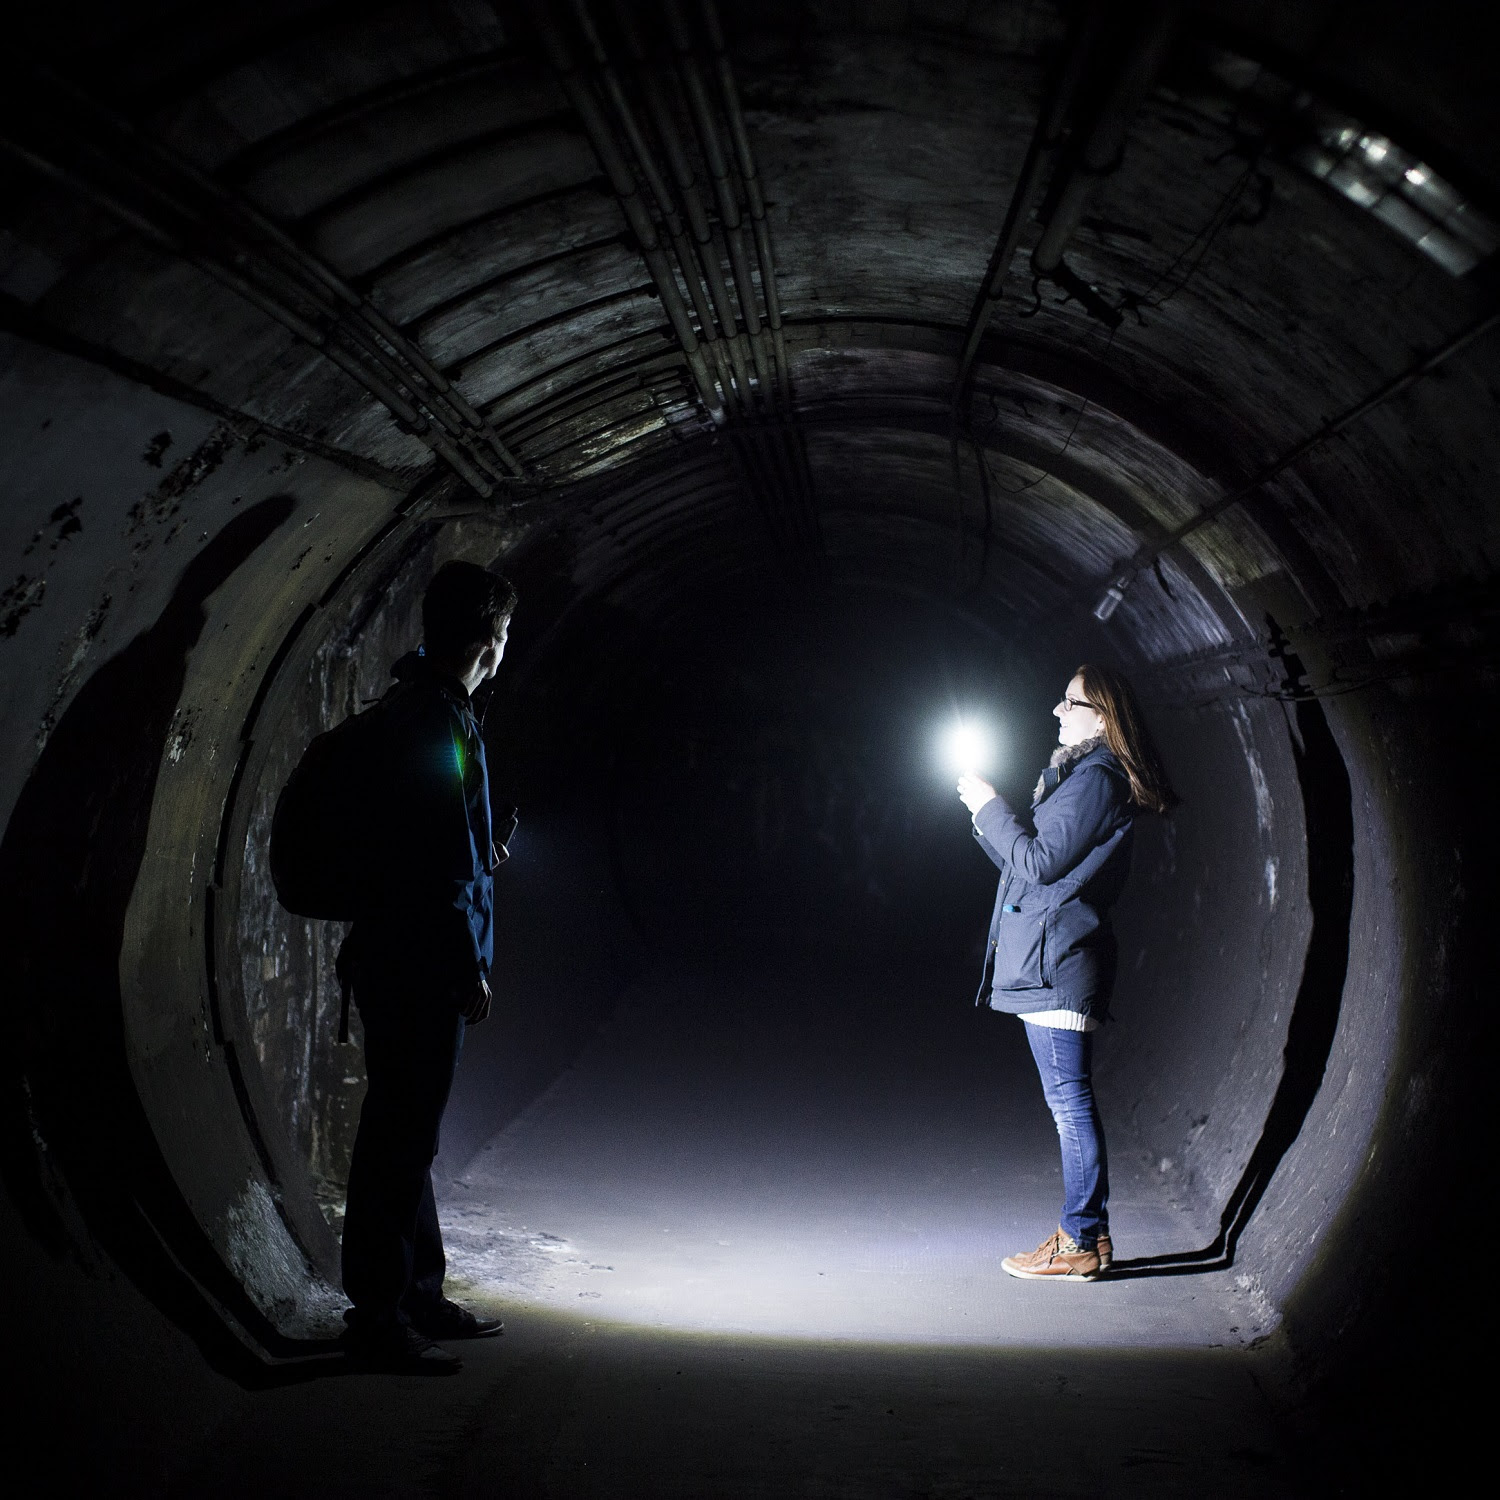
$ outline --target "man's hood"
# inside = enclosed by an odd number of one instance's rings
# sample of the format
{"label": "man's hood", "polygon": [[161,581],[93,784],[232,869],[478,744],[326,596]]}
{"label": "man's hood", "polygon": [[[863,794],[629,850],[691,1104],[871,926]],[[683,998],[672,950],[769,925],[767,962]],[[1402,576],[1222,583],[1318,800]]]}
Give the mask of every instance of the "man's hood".
{"label": "man's hood", "polygon": [[391,675],[401,682],[413,681],[430,674],[430,664],[421,650],[414,650],[405,654],[394,663],[391,669]]}
{"label": "man's hood", "polygon": [[401,656],[391,667],[391,675],[401,683],[418,682],[431,682],[458,699],[461,703],[469,704],[471,699],[461,680],[450,673],[437,668],[421,648]]}

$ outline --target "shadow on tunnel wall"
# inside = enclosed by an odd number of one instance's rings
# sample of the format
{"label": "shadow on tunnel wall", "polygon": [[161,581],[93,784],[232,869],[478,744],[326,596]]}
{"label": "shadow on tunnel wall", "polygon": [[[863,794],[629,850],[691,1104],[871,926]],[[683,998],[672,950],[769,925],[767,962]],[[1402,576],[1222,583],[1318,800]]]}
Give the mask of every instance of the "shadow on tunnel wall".
{"label": "shadow on tunnel wall", "polygon": [[[1321,703],[1307,696],[1295,700],[1293,750],[1307,833],[1307,883],[1312,922],[1301,980],[1288,1024],[1282,1074],[1256,1145],[1222,1210],[1215,1239],[1198,1250],[1115,1261],[1112,1279],[1191,1275],[1233,1266],[1238,1242],[1272,1180],[1278,1166],[1299,1135],[1323,1081],[1338,1023],[1348,967],[1354,879],[1354,826],[1350,777]],[[1305,688],[1305,669],[1274,622],[1269,622],[1273,653],[1286,665],[1285,690],[1292,697]]]}
{"label": "shadow on tunnel wall", "polygon": [[141,865],[163,745],[184,685],[187,659],[206,621],[205,602],[290,516],[295,501],[280,495],[260,502],[235,518],[190,561],[159,620],[92,675],[63,714],[23,789],[0,847],[0,950],[7,954],[11,976],[4,1019],[4,1070],[0,1077],[0,1173],[29,1230],[56,1260],[75,1253],[72,1214],[145,1295],[193,1339],[212,1368],[248,1384],[264,1378],[267,1367],[232,1336],[211,1297],[274,1352],[285,1345],[214,1251],[171,1176],[130,1076],[118,966],[126,913]]}

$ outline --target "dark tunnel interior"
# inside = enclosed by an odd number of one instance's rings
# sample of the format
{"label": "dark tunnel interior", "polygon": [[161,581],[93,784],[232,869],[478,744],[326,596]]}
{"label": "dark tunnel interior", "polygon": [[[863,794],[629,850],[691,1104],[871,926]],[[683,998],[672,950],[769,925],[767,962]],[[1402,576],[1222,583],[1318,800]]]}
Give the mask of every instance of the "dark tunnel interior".
{"label": "dark tunnel interior", "polygon": [[[1484,1345],[1465,1298],[1482,1229],[1488,754],[1496,702],[1500,151],[1479,7],[1346,4],[649,0],[283,0],[255,9],[77,0],[20,19],[0,121],[0,476],[4,1017],[0,1215],[16,1337],[40,1376],[18,1432],[59,1485],[129,1469],[152,1493],[959,1496],[1363,1493],[1379,1474],[1465,1468],[1478,1409],[1430,1371],[1474,1368]],[[266,854],[275,798],[310,737],[376,700],[419,628],[425,583],[455,557],[504,570],[521,594],[502,671],[480,697],[494,798],[521,818],[498,882],[497,1014],[469,1032],[434,1171],[454,1291],[505,1314],[508,1332],[439,1393],[344,1376],[338,1234],[365,1069],[338,1034],[340,929],[278,906]],[[1140,821],[1097,1071],[1115,1184],[1118,1269],[1083,1295],[1007,1281],[997,1263],[1055,1222],[1058,1149],[1018,1022],[973,1007],[994,885],[938,745],[958,717],[993,728],[993,779],[1022,805],[1057,739],[1051,708],[1080,661],[1114,663],[1134,680],[1181,805]]]}

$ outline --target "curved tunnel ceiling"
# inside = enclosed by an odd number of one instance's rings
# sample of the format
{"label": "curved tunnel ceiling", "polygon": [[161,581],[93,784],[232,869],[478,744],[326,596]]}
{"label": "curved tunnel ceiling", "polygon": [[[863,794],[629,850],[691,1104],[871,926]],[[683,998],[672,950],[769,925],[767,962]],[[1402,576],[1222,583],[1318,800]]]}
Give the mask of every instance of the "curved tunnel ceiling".
{"label": "curved tunnel ceiling", "polygon": [[[141,711],[150,846],[225,879],[226,852],[252,815],[234,795],[264,772],[256,715],[272,720],[295,692],[276,671],[306,664],[296,632],[321,607],[366,616],[425,521],[448,521],[450,546],[563,572],[532,628],[561,635],[574,613],[603,604],[667,630],[686,601],[738,588],[792,592],[824,579],[873,584],[1071,651],[1102,648],[1138,664],[1166,706],[1227,702],[1223,752],[1242,755],[1252,825],[1266,778],[1295,804],[1297,777],[1331,749],[1251,722],[1264,696],[1328,699],[1363,832],[1361,890],[1400,868],[1407,886],[1425,869],[1401,803],[1433,761],[1401,715],[1352,709],[1338,695],[1371,682],[1411,690],[1457,664],[1484,667],[1494,632],[1493,219],[1500,169],[1482,51],[1460,25],[1428,23],[1401,7],[290,4],[235,17],[124,7],[32,20],[28,58],[6,107],[0,321],[16,353],[15,577],[4,593],[4,649],[50,665],[10,690],[6,711],[20,752],[6,769],[14,797],[106,649],[153,641],[161,691]],[[181,922],[177,889],[146,882],[121,920],[146,978],[180,963],[152,935]],[[47,487],[85,431],[111,481],[75,503]],[[1388,908],[1359,919],[1381,941],[1424,920],[1392,876]],[[1359,1111],[1368,1134],[1397,1023],[1371,998],[1381,1062]],[[239,757],[188,773],[198,743],[237,744]],[[174,536],[210,543],[186,572],[167,549]],[[210,598],[234,629],[199,642]],[[1404,1066],[1419,1068],[1430,1032],[1404,1034]],[[1310,803],[1294,821],[1315,843],[1328,829]],[[1286,1252],[1300,1273],[1318,1229]],[[131,1024],[166,1035],[148,1003]]]}
{"label": "curved tunnel ceiling", "polygon": [[[1113,569],[1473,322],[1485,298],[1297,163],[1318,132],[1306,76],[1349,95],[1351,78],[1379,78],[1379,42],[1337,21],[1238,40],[1285,61],[1286,75],[1246,62],[1213,34],[1245,16],[1192,13],[1153,51],[1156,11],[1112,15],[1089,41],[1088,13],[1028,4],[980,18],[880,24],[727,13],[732,62],[694,7],[572,13],[571,8],[392,7],[362,20],[323,6],[244,34],[121,32],[103,60],[50,49],[64,76],[36,71],[13,129],[15,187],[35,205],[12,228],[12,283],[35,318],[279,433],[408,487],[426,474],[461,472],[496,496],[578,514],[630,464],[673,471],[612,523],[618,562],[678,531],[694,572],[728,564],[715,508],[749,502],[782,552],[818,552],[857,571],[894,541],[936,586],[986,590],[1021,614],[1092,603]],[[1465,447],[1441,420],[1466,408],[1420,391],[1313,454],[1169,556],[1164,568],[1231,591],[1286,567],[1307,615],[1428,589],[1491,545],[1456,473],[1426,455]],[[1144,587],[1126,610],[1148,656],[1224,646],[1242,624],[1160,607]],[[1038,116],[1052,114],[1039,185],[989,302],[978,297]],[[1078,179],[1086,194],[1056,272],[1039,278],[1029,253]],[[1460,121],[1419,116],[1383,128],[1438,147],[1477,174]],[[956,341],[987,313],[987,333],[957,393]],[[1405,487],[1411,503],[1375,518],[1368,498]],[[1120,152],[1096,165],[1096,134]],[[38,172],[60,185],[37,200]]]}

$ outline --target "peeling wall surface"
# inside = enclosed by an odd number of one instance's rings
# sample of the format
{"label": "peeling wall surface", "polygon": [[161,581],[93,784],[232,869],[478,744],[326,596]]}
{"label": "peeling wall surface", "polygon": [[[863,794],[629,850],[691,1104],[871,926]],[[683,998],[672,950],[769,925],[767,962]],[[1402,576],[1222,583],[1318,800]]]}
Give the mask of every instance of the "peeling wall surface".
{"label": "peeling wall surface", "polygon": [[418,641],[425,580],[452,556],[504,568],[524,601],[485,718],[495,800],[523,808],[498,920],[511,1020],[471,1037],[437,1167],[450,1184],[593,1045],[631,983],[670,964],[836,963],[848,976],[975,959],[991,890],[914,757],[912,728],[959,704],[993,708],[1007,724],[1001,790],[1023,802],[1051,743],[1050,703],[1079,660],[1115,661],[1135,679],[1182,806],[1141,824],[1099,1074],[1113,1152],[1206,1230],[1196,1263],[1234,1272],[1277,1335],[1284,1400],[1379,1427],[1385,1371],[1463,1347],[1457,1319],[1415,1317],[1403,1257],[1441,1232],[1473,1247],[1485,913],[1497,624],[1500,134],[1472,7],[1339,6],[799,3],[289,3],[263,9],[69,5],[27,18],[0,109],[0,807],[5,977],[4,1226],[27,1295],[64,1304],[93,1265],[184,1383],[195,1359],[229,1372],[299,1357],[338,1326],[338,1227],[364,1068],[337,1040],[336,930],[277,906],[265,854],[276,795],[309,738],[380,696],[392,661]]}

